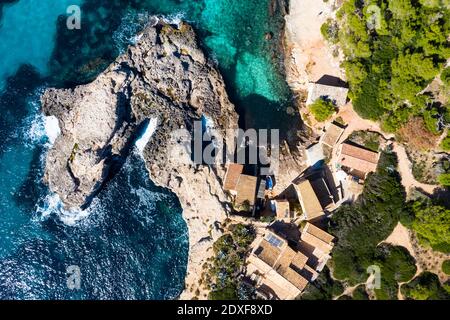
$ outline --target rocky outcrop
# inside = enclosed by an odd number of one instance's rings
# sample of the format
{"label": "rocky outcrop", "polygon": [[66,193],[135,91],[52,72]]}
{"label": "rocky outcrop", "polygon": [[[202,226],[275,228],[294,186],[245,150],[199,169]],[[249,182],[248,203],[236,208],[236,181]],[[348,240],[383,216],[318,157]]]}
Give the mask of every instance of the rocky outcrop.
{"label": "rocky outcrop", "polygon": [[218,131],[237,127],[237,115],[228,99],[222,78],[198,47],[193,29],[185,23],[176,26],[156,21],[139,34],[137,44],[131,47],[113,63],[92,83],[71,89],[49,89],[41,97],[44,114],[58,117],[61,133],[47,156],[45,179],[52,191],[58,194],[67,208],[85,208],[121,167],[134,144],[136,138],[150,119],[157,119],[157,129],[142,153],[152,180],[160,185],[168,187],[178,195],[183,208],[183,214],[189,228],[190,251],[185,291],[181,297],[192,298],[198,286],[197,281],[201,274],[203,262],[212,254],[211,244],[220,233],[217,226],[225,217],[225,196],[221,188],[221,180],[224,174],[222,166],[213,167],[196,165],[186,156],[182,161],[174,152],[179,146],[179,141],[173,138],[175,132],[182,130],[192,134],[194,122],[200,120],[203,115],[212,120]]}

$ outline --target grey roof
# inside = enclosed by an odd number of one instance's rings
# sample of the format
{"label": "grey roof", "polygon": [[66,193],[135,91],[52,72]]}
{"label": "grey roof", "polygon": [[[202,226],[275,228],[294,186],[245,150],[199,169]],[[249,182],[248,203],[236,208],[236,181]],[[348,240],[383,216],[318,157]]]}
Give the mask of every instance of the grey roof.
{"label": "grey roof", "polygon": [[334,102],[337,107],[340,107],[346,104],[348,92],[348,88],[343,87],[326,85],[315,83],[310,83],[308,87],[308,96],[307,100],[306,105],[310,105],[320,98],[325,98],[330,100]]}

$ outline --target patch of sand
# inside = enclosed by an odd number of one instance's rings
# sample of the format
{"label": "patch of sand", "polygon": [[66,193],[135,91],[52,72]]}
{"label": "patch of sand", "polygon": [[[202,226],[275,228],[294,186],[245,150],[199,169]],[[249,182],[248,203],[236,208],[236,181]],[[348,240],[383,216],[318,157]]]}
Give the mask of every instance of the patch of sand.
{"label": "patch of sand", "polygon": [[400,223],[399,222],[389,237],[384,240],[383,242],[397,246],[401,246],[407,249],[412,256],[416,255],[415,254],[412,242],[410,238],[410,231]]}
{"label": "patch of sand", "polygon": [[[420,245],[415,234],[400,223],[398,224],[390,235],[381,243],[386,243],[397,246],[401,246],[407,249],[416,262],[417,271],[414,278],[424,271],[428,271],[437,274],[441,282],[444,283],[450,279],[450,277],[442,271],[442,263],[446,260],[450,259],[450,255],[435,251],[431,248]],[[399,287],[398,297],[401,301],[403,298]],[[404,283],[400,283],[401,286]]]}
{"label": "patch of sand", "polygon": [[290,0],[290,4],[289,15],[285,16],[286,26],[285,36],[286,38],[286,64],[287,82],[294,91],[304,90],[309,82],[314,82],[320,79],[324,75],[329,75],[345,79],[345,74],[340,68],[340,58],[333,56],[333,51],[323,38],[320,29],[322,25],[327,19],[335,17],[334,1],[325,2],[318,0]]}

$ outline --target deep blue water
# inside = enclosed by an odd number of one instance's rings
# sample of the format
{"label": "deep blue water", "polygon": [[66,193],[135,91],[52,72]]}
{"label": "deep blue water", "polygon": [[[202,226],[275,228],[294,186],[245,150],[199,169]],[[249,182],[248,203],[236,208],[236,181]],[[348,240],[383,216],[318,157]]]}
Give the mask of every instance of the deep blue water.
{"label": "deep blue water", "polygon": [[[193,23],[199,33],[201,44],[212,59],[216,59],[225,78],[229,95],[242,115],[242,126],[261,127],[276,127],[291,120],[285,111],[289,103],[290,95],[283,78],[281,64],[277,50],[277,34],[282,23],[279,15],[269,13],[269,0],[148,0],[144,1],[132,0],[2,0],[0,4],[0,118],[0,253],[0,299],[174,299],[182,292],[186,269],[188,249],[187,229],[178,200],[167,190],[156,187],[149,179],[142,160],[135,154],[131,155],[124,167],[87,211],[77,216],[67,216],[56,199],[42,182],[43,160],[49,145],[43,131],[43,120],[39,112],[39,95],[48,86],[65,87],[90,81],[120,53],[132,40],[133,34],[145,23],[147,14],[159,14],[172,19],[180,17]],[[82,9],[82,30],[68,30],[65,26],[67,5],[80,4]],[[72,290],[67,287],[66,267],[76,265],[81,270],[81,290]],[[272,31],[275,35],[274,40],[265,40],[265,34]],[[266,112],[268,117],[255,117]]]}

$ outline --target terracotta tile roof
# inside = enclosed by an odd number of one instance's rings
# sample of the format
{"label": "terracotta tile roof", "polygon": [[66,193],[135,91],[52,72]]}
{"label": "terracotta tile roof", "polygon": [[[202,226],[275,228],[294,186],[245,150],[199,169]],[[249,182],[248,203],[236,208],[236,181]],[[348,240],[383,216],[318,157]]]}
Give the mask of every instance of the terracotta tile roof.
{"label": "terracotta tile roof", "polygon": [[303,277],[309,281],[314,281],[318,276],[318,272],[309,266],[307,265],[305,265],[301,272]]}
{"label": "terracotta tile roof", "polygon": [[272,245],[265,239],[263,239],[259,245],[259,246],[255,251],[255,255],[260,259],[270,266],[273,267],[278,259],[281,253],[281,249],[276,247]]}
{"label": "terracotta tile roof", "polygon": [[279,271],[284,269],[288,267],[296,255],[296,252],[292,249],[290,247],[286,247],[282,252],[279,257],[275,265],[273,266],[275,270]]}
{"label": "terracotta tile roof", "polygon": [[308,260],[308,258],[307,256],[300,252],[296,252],[296,254],[294,258],[292,259],[291,264],[297,268],[299,269],[303,269],[305,267]]}
{"label": "terracotta tile roof", "polygon": [[339,163],[343,166],[362,172],[366,174],[370,172],[375,172],[376,170],[379,158],[379,153],[375,152],[359,147],[349,144],[345,143],[341,145],[341,150],[339,158]]}
{"label": "terracotta tile roof", "polygon": [[[302,270],[305,266],[308,258],[301,253],[295,251],[289,247],[286,247],[281,254],[274,267],[274,271],[275,270],[286,279],[300,290],[304,289],[308,283],[308,280],[301,274]],[[294,266],[294,268],[291,267]]]}
{"label": "terracotta tile roof", "polygon": [[247,201],[248,201],[250,205],[254,205],[255,204],[255,200],[257,188],[257,177],[252,176],[244,175],[241,174],[238,181],[236,189],[237,192],[236,201],[238,204],[242,204]]}
{"label": "terracotta tile roof", "polygon": [[310,223],[306,223],[304,230],[304,232],[307,232],[323,241],[327,243],[332,243],[332,241],[336,238],[330,234],[317,227]]}
{"label": "terracotta tile roof", "polygon": [[243,171],[243,165],[233,163],[229,163],[228,166],[224,181],[224,190],[228,191],[232,191],[236,190],[236,187],[239,180],[240,176]]}
{"label": "terracotta tile roof", "polygon": [[[309,281],[307,281],[318,274],[306,265],[308,257],[302,253],[294,250],[288,246],[287,241],[272,232],[268,232],[264,238],[261,241],[257,248],[253,253],[250,260],[256,256],[259,260],[251,262],[258,268],[258,261],[262,261],[271,267],[275,274],[265,271],[262,272],[275,280],[275,275],[280,276],[301,291],[305,288]],[[260,265],[261,270],[266,269]]]}
{"label": "terracotta tile roof", "polygon": [[305,242],[321,251],[325,254],[329,254],[333,247],[332,240],[335,238],[330,235],[316,227],[308,223],[307,223],[301,235],[301,239]]}
{"label": "terracotta tile roof", "polygon": [[344,129],[332,123],[331,123],[322,137],[321,140],[322,143],[332,148],[333,148],[338,141],[340,137],[341,137],[344,131]]}
{"label": "terracotta tile roof", "polygon": [[301,239],[317,249],[318,249],[324,253],[327,254],[331,252],[332,248],[332,246],[324,242],[319,239],[308,233],[304,233],[301,235]]}
{"label": "terracotta tile roof", "polygon": [[284,273],[280,273],[281,275],[296,287],[301,291],[303,291],[308,284],[308,280],[292,269],[291,268],[287,268],[287,269],[282,272]]}
{"label": "terracotta tile roof", "polygon": [[302,204],[302,208],[307,217],[308,220],[310,220],[318,217],[324,215],[323,209],[312,187],[310,182],[307,180],[305,180],[295,186],[295,190],[296,188],[301,204]]}

